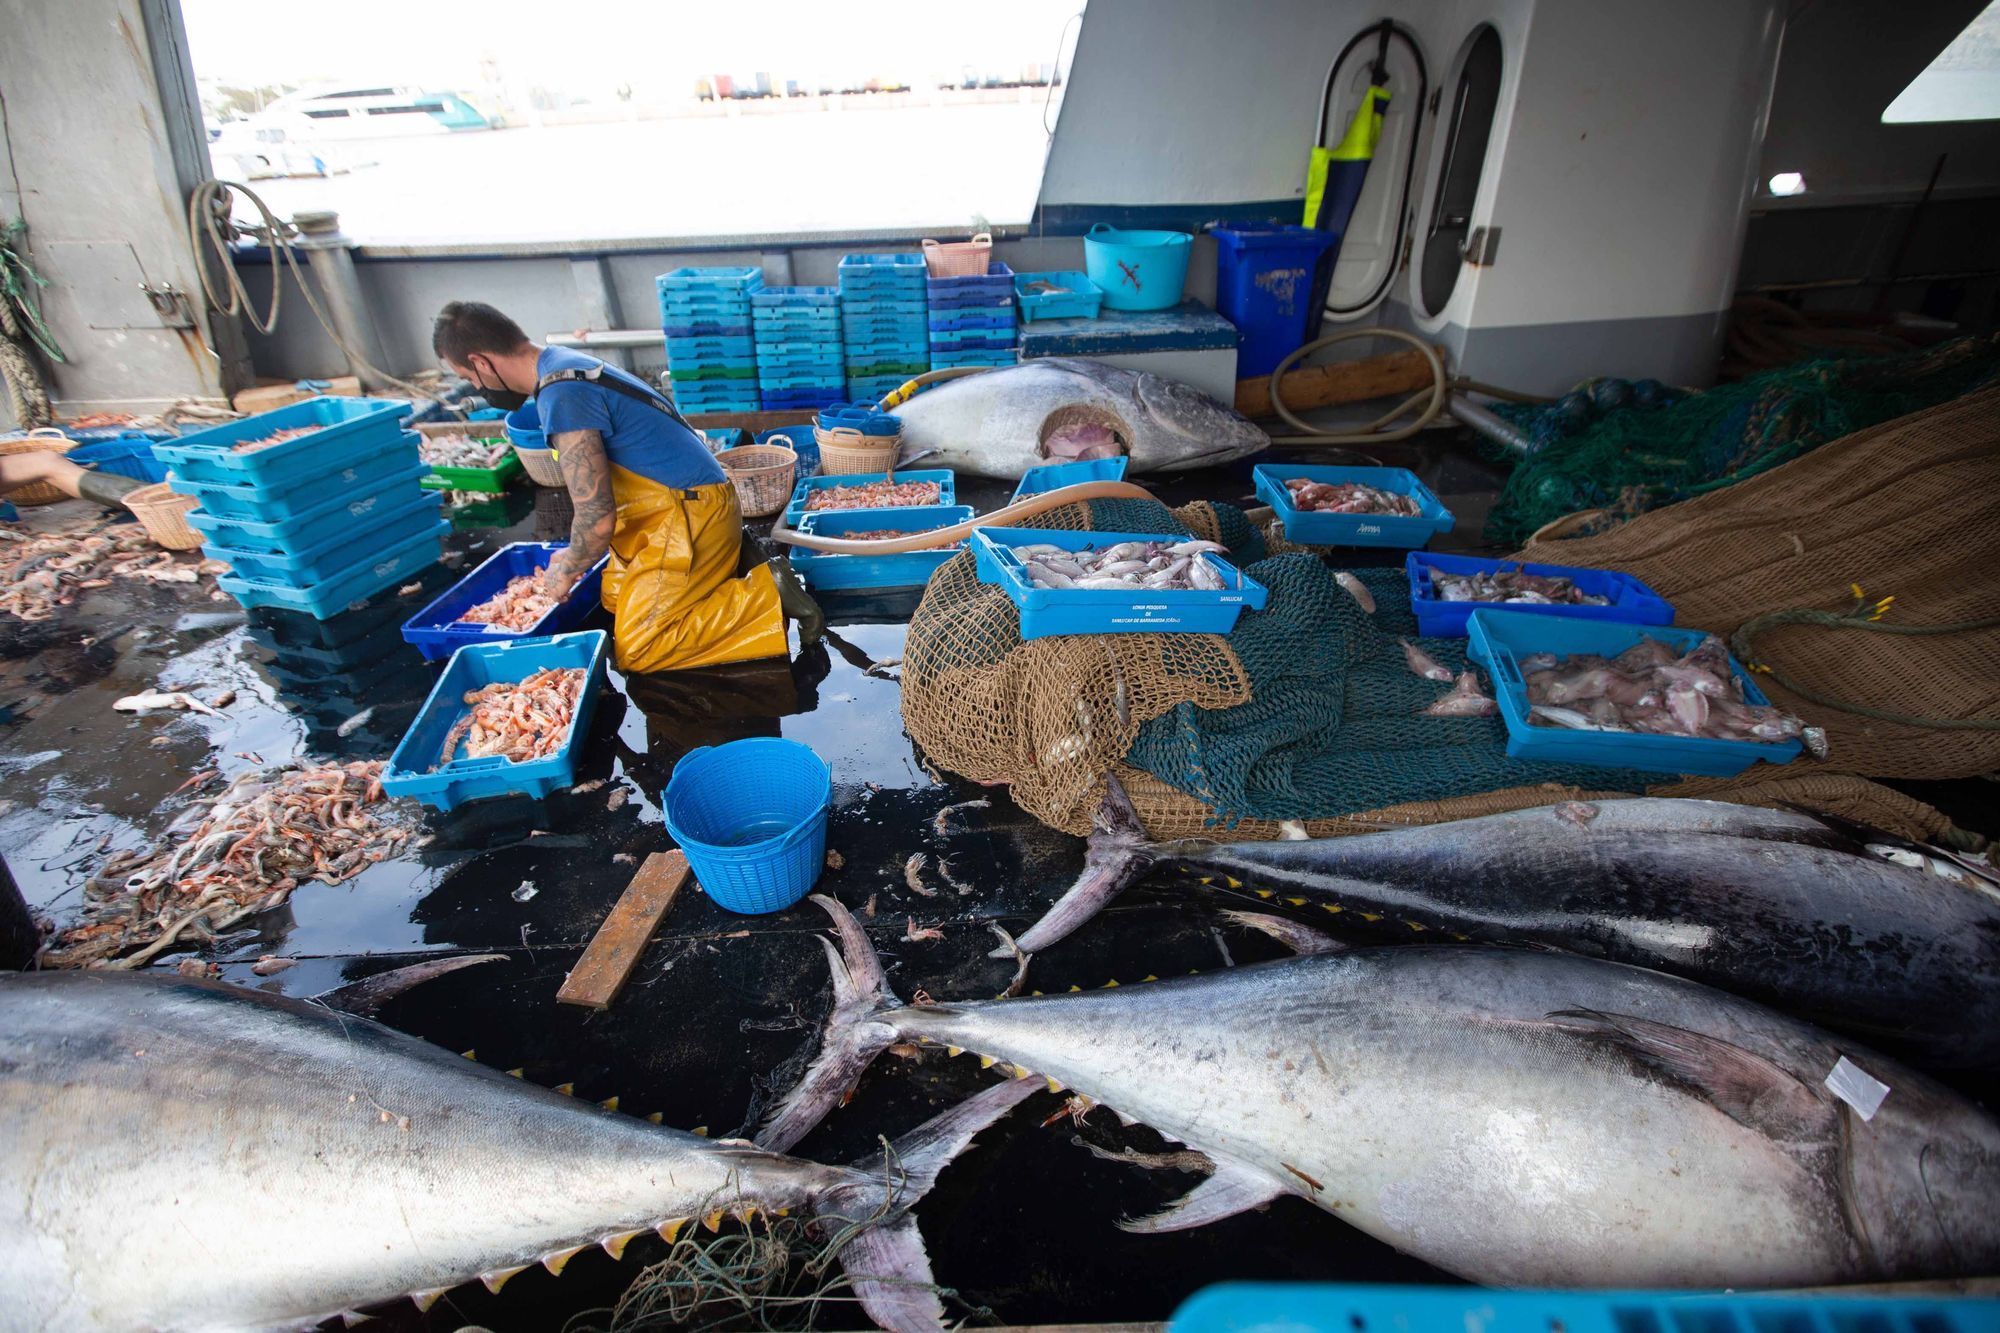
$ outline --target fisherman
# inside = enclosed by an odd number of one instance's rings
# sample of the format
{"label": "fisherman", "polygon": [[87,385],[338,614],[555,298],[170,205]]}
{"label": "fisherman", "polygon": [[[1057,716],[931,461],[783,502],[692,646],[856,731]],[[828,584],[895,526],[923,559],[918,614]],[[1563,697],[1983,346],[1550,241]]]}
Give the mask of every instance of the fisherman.
{"label": "fisherman", "polygon": [[[508,316],[484,302],[454,301],[443,307],[434,324],[433,349],[453,373],[469,381],[492,406],[511,412],[533,399],[575,507],[570,543],[553,558],[544,576],[546,593],[562,598],[608,550],[601,600],[614,617],[615,662],[622,671],[636,673],[709,666],[787,654],[786,615],[798,621],[804,644],[819,639],[824,619],[784,559],[764,562],[742,523],[735,489],[703,440],[669,400],[636,377],[577,350],[539,346]],[[753,565],[737,577],[740,559]]]}

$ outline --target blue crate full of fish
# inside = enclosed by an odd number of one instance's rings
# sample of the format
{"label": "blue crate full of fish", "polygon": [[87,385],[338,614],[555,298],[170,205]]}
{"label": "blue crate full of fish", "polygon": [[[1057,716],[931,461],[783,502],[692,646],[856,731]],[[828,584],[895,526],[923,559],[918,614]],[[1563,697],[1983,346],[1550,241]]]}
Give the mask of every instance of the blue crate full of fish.
{"label": "blue crate full of fish", "polygon": [[[602,629],[573,633],[533,636],[506,643],[473,645],[456,651],[389,760],[381,778],[384,791],[446,811],[472,800],[518,793],[538,800],[574,784],[578,752],[588,731],[607,670],[609,639]],[[567,726],[551,753],[518,760],[500,752],[467,757],[462,753],[469,733],[464,724],[474,705],[466,704],[466,695],[497,685],[519,685],[546,672],[579,673]],[[492,700],[489,706],[504,709],[504,700]],[[555,687],[557,680],[540,677]]]}
{"label": "blue crate full of fish", "polygon": [[1040,466],[1027,469],[1009,502],[1014,503],[1028,497],[1074,485],[1100,481],[1122,481],[1126,475],[1130,458],[1122,455],[1116,457],[1086,460]]}
{"label": "blue crate full of fish", "polygon": [[401,631],[403,639],[417,648],[427,661],[440,659],[467,645],[496,643],[532,635],[545,635],[574,629],[599,605],[606,556],[599,559],[562,600],[533,623],[518,629],[464,620],[467,614],[505,592],[513,581],[524,576],[539,576],[565,543],[518,542],[503,547],[404,623]]}
{"label": "blue crate full of fish", "polygon": [[364,520],[329,526],[315,540],[286,547],[281,545],[237,547],[224,540],[203,542],[204,555],[229,563],[235,576],[258,583],[285,584],[299,589],[331,579],[355,563],[355,552],[394,548],[433,528],[438,521],[444,497],[437,492],[420,490],[370,513]]}
{"label": "blue crate full of fish", "polygon": [[449,522],[441,519],[399,544],[374,551],[318,582],[301,586],[221,575],[217,576],[217,586],[247,608],[272,607],[301,612],[323,621],[343,613],[350,605],[407,580],[437,562],[442,554],[442,539],[450,530]]}
{"label": "blue crate full of fish", "polygon": [[1020,636],[1025,640],[1063,635],[1168,632],[1226,634],[1233,629],[1243,608],[1260,610],[1268,603],[1268,590],[1221,557],[1219,546],[1178,535],[1086,532],[1012,528],[974,529],[971,543],[980,580],[1000,587],[1020,612]]}
{"label": "blue crate full of fish", "polygon": [[[297,481],[268,486],[256,482],[212,483],[192,480],[173,473],[169,483],[176,492],[194,497],[205,511],[223,517],[278,521],[299,516],[341,496],[377,490],[405,473],[413,463],[421,464],[418,436],[408,431],[385,443],[373,442],[355,446],[355,455],[336,459],[336,469]],[[423,465],[419,477],[430,470]]]}
{"label": "blue crate full of fish", "polygon": [[420,482],[430,468],[418,458],[377,485],[335,495],[316,506],[283,519],[271,520],[226,517],[199,509],[188,512],[186,521],[209,539],[239,549],[282,554],[316,544],[335,533],[352,530],[356,524],[371,521],[387,509],[412,501],[423,493]]}
{"label": "blue crate full of fish", "polygon": [[1013,291],[1023,319],[1029,321],[1063,318],[1096,318],[1100,315],[1104,292],[1082,271],[1052,271],[1016,274]]}
{"label": "blue crate full of fish", "polygon": [[989,263],[985,276],[926,277],[926,296],[933,307],[987,304],[996,301],[1012,302],[1014,273],[1008,265],[995,261]]}
{"label": "blue crate full of fish", "polygon": [[1466,637],[1469,615],[1483,607],[1566,618],[1662,625],[1673,624],[1674,607],[1636,577],[1619,572],[1412,551],[1404,559],[1412,606],[1420,635],[1427,637]]}
{"label": "blue crate full of fish", "polygon": [[[1591,620],[1562,619],[1517,611],[1478,609],[1470,615],[1468,656],[1488,669],[1508,735],[1507,752],[1511,757],[1707,776],[1735,776],[1757,762],[1788,763],[1801,752],[1805,728],[1776,711],[1745,670],[1705,631]],[[1549,690],[1567,680],[1566,662],[1580,654],[1588,658],[1575,669],[1633,676],[1638,690],[1656,673],[1666,682],[1656,709],[1643,696],[1631,707],[1661,713],[1658,722],[1705,734],[1665,734],[1623,729],[1632,721],[1607,694],[1583,698],[1590,682],[1569,682],[1570,689]],[[1740,727],[1764,728],[1772,739],[1718,739],[1707,733]],[[1612,705],[1612,712],[1600,715],[1595,707],[1599,698]],[[1549,703],[1537,703],[1530,693],[1546,694]]]}
{"label": "blue crate full of fish", "polygon": [[859,488],[884,484],[935,487],[936,493],[906,505],[870,508],[870,512],[883,513],[892,508],[908,508],[955,504],[955,473],[948,469],[912,469],[894,473],[844,474],[812,477],[798,482],[785,511],[786,525],[796,527],[806,513],[829,511],[819,507],[809,508],[814,493],[836,488]]}
{"label": "blue crate full of fish", "polygon": [[[803,583],[815,592],[910,587],[926,584],[933,572],[965,545],[961,541],[931,550],[862,555],[821,552],[802,547],[792,548],[791,563]],[[879,534],[925,532],[969,521],[975,513],[970,506],[943,505],[879,510],[825,510],[806,513],[799,522],[800,532],[830,538],[873,539]]]}
{"label": "blue crate full of fish", "polygon": [[[1282,519],[1286,537],[1299,544],[1422,548],[1433,536],[1453,530],[1456,518],[1409,470],[1397,468],[1293,464],[1257,464],[1253,469],[1254,490]],[[1326,512],[1305,507],[1294,501],[1294,485],[1347,491],[1365,487],[1355,502],[1363,504],[1390,503],[1415,512],[1390,512],[1379,508],[1350,512]],[[1305,503],[1311,503],[1315,491],[1304,490]]]}
{"label": "blue crate full of fish", "polygon": [[154,446],[154,456],[167,462],[177,478],[204,483],[276,487],[335,473],[375,450],[392,446],[407,434],[401,423],[412,414],[411,404],[401,400],[348,397],[320,397],[203,429]]}

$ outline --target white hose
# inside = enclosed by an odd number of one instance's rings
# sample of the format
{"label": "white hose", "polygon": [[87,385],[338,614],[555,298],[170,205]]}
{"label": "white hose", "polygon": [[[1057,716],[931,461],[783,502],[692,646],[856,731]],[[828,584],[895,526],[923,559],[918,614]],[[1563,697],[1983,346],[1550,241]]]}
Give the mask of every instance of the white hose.
{"label": "white hose", "polygon": [[[1298,434],[1270,437],[1273,447],[1386,443],[1413,437],[1447,410],[1451,385],[1442,359],[1430,342],[1398,329],[1374,326],[1340,331],[1305,344],[1283,359],[1270,375],[1271,403],[1274,413]],[[1402,341],[1422,352],[1432,374],[1432,383],[1356,432],[1322,432],[1296,417],[1283,402],[1280,393],[1283,375],[1306,356],[1322,348],[1352,340],[1381,337]],[[1392,430],[1386,428],[1415,409],[1420,409],[1414,421]]]}

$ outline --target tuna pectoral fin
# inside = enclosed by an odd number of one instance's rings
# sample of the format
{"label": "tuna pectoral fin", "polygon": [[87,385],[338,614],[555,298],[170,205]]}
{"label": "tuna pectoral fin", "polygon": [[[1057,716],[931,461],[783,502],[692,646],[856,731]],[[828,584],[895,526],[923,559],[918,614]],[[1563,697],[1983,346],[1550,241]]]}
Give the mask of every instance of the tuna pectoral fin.
{"label": "tuna pectoral fin", "polygon": [[1287,1192],[1286,1187],[1259,1170],[1225,1160],[1218,1160],[1214,1175],[1161,1211],[1142,1218],[1119,1221],[1118,1226],[1129,1233],[1149,1234],[1190,1229],[1227,1218],[1267,1203]]}
{"label": "tuna pectoral fin", "polygon": [[1225,909],[1221,915],[1232,923],[1264,933],[1301,956],[1344,951],[1347,946],[1330,936],[1309,926],[1283,918],[1261,913]]}
{"label": "tuna pectoral fin", "polygon": [[860,1231],[840,1250],[840,1257],[864,1311],[879,1327],[897,1333],[930,1333],[943,1327],[944,1311],[915,1218],[904,1216],[895,1221]]}
{"label": "tuna pectoral fin", "polygon": [[489,953],[441,958],[386,971],[312,997],[315,1002],[359,1017],[374,1017],[385,1003],[415,986],[460,969],[504,959],[505,954]]}
{"label": "tuna pectoral fin", "polygon": [[[1116,777],[1107,777],[1107,794],[1093,817],[1093,830],[1088,841],[1083,873],[1072,887],[1018,939],[1018,949],[1032,953],[1066,937],[1146,872],[1156,858],[1157,850],[1148,840],[1135,810]],[[1004,948],[988,956],[1011,956]]]}

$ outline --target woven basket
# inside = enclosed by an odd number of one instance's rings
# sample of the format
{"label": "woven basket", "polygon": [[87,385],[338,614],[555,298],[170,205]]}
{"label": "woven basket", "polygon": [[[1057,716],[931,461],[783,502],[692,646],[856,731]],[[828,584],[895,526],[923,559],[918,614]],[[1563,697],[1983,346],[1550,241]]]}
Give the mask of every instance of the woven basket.
{"label": "woven basket", "polygon": [[990,233],[981,232],[967,242],[942,243],[928,238],[921,242],[929,275],[934,278],[983,277],[988,274],[993,244]]}
{"label": "woven basket", "polygon": [[814,435],[820,450],[820,474],[825,475],[846,475],[872,473],[893,473],[900,444],[900,436],[871,436],[846,426],[829,430],[814,426]]}
{"label": "woven basket", "polygon": [[[35,452],[65,452],[77,443],[55,428],[42,426],[18,438],[0,441],[0,457]],[[8,492],[4,498],[19,506],[32,506],[50,504],[69,497],[50,482],[38,481]]]}
{"label": "woven basket", "polygon": [[122,501],[134,514],[155,543],[169,550],[188,550],[201,546],[202,538],[186,521],[185,514],[198,506],[197,498],[174,492],[166,482],[139,487],[127,493]]}
{"label": "woven basket", "polygon": [[792,450],[778,445],[754,444],[721,451],[714,456],[729,475],[739,497],[740,511],[744,517],[763,517],[780,511],[791,497],[798,455]]}
{"label": "woven basket", "polygon": [[543,487],[562,488],[566,487],[555,452],[548,449],[523,449],[516,444],[514,451],[531,481],[535,484]]}

